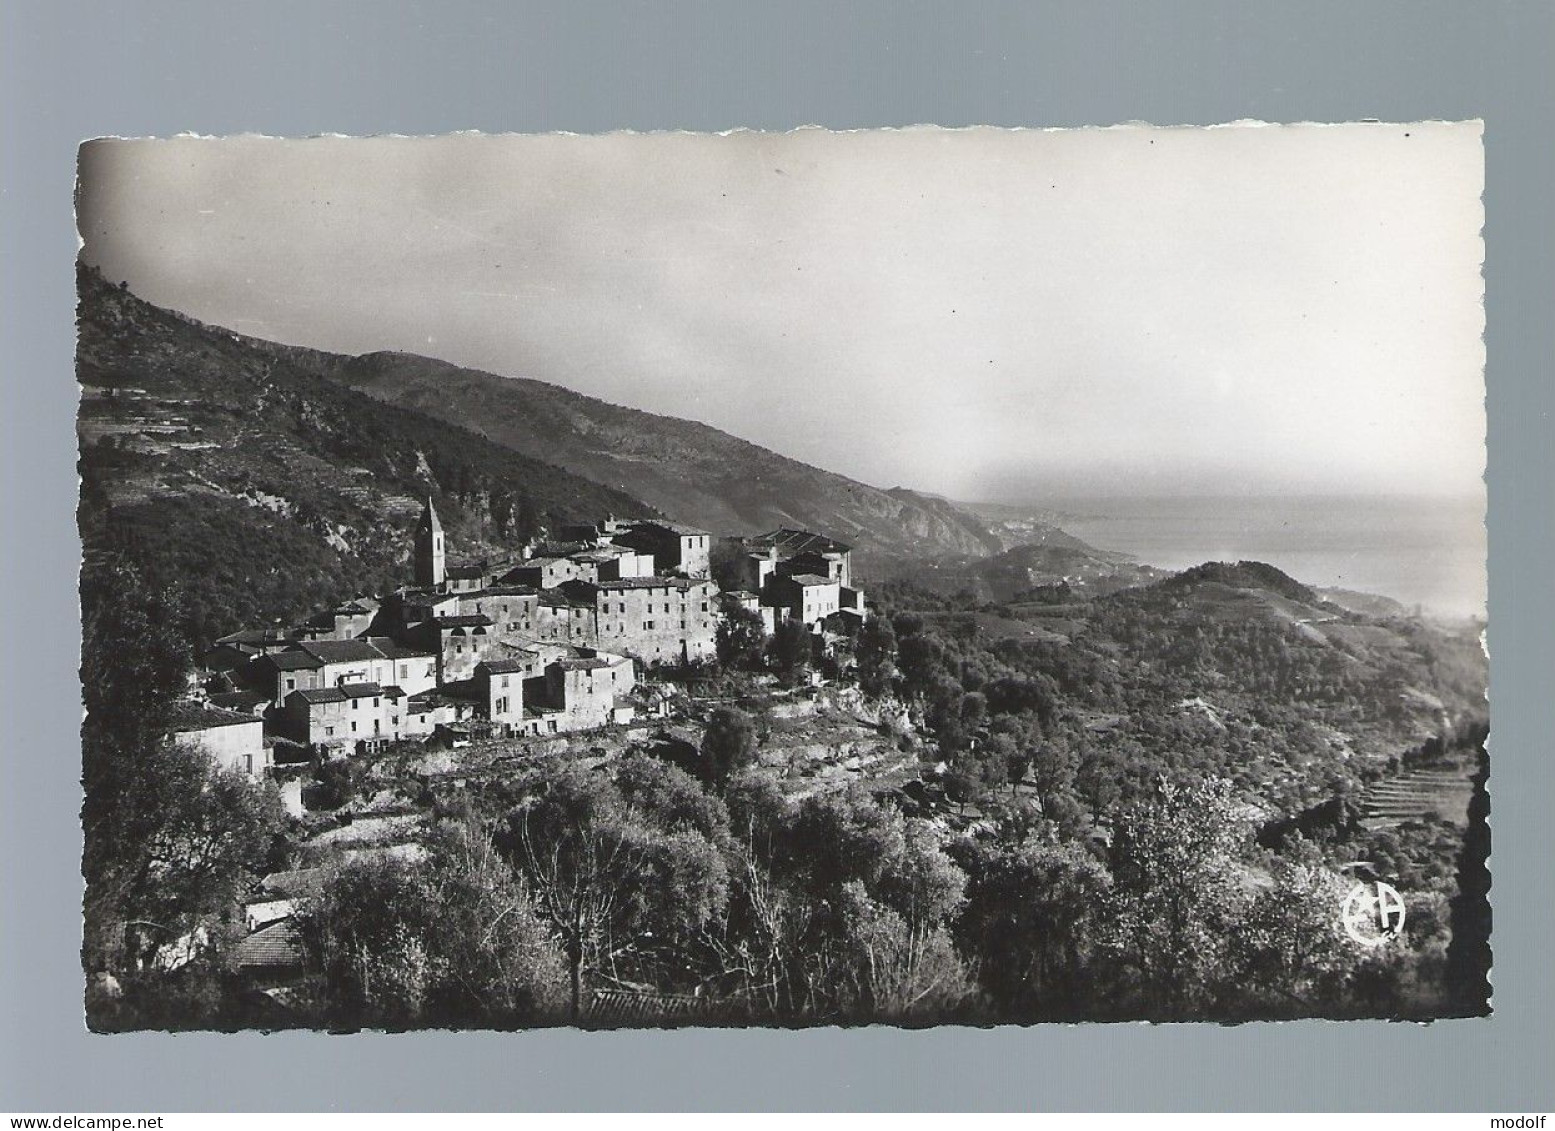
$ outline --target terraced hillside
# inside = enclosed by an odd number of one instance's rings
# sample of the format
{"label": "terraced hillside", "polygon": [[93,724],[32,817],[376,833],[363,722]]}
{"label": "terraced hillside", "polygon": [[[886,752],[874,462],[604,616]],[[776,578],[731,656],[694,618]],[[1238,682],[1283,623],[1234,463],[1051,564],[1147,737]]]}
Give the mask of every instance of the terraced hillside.
{"label": "terraced hillside", "polygon": [[82,490],[79,518],[90,585],[92,565],[110,550],[129,552],[158,585],[190,581],[180,604],[196,644],[241,627],[263,624],[405,580],[410,531],[422,498],[434,496],[456,556],[496,552],[559,523],[611,513],[652,515],[653,509],[635,497],[509,450],[449,423],[380,402],[317,376],[283,354],[155,306],[82,267],[79,276],[77,378],[83,390],[78,421]]}
{"label": "terraced hillside", "polygon": [[1433,813],[1458,827],[1467,826],[1469,802],[1473,791],[1472,780],[1473,767],[1468,765],[1446,765],[1416,768],[1373,784],[1365,795],[1363,824],[1372,829],[1391,827],[1410,820],[1418,821]]}

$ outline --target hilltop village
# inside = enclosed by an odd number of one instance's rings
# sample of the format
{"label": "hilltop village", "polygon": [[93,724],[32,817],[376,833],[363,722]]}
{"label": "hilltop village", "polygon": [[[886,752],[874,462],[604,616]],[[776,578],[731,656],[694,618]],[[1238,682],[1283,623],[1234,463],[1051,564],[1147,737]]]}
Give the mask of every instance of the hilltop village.
{"label": "hilltop village", "polygon": [[655,698],[640,680],[647,670],[683,667],[714,659],[719,619],[736,607],[757,614],[769,635],[784,623],[801,622],[818,654],[837,636],[854,634],[866,616],[864,594],[852,584],[851,547],[818,534],[788,528],[726,543],[731,571],[741,588],[722,591],[711,575],[712,534],[661,520],[616,520],[562,527],[555,542],[530,544],[517,561],[449,564],[443,525],[429,497],[414,532],[413,584],[383,595],[356,597],[291,628],[248,629],[223,637],[199,658],[198,685],[177,713],[176,740],[201,746],[221,765],[262,779],[279,763],[374,752],[395,743],[557,735],[625,724],[655,709]]}

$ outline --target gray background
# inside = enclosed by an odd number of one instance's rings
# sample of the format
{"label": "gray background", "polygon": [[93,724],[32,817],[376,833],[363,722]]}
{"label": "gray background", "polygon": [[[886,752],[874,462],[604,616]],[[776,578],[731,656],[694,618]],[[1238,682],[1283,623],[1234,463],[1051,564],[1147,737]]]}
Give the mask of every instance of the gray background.
{"label": "gray background", "polygon": [[[1550,443],[1555,105],[1550,77],[1555,5],[1531,3],[1259,3],[884,4],[112,3],[14,2],[5,7],[0,39],[4,240],[0,558],[4,779],[0,786],[0,1110],[610,1109],[615,1108],[1398,1109],[1529,1110],[1552,1105],[1551,773],[1552,477]],[[79,633],[75,603],[72,179],[76,144],[99,134],[497,131],[964,124],[1057,125],[1484,117],[1486,124],[1493,740],[1495,1018],[1421,1026],[1379,1023],[969,1030],[365,1036],[286,1035],[90,1037],[81,1025],[79,947]]]}

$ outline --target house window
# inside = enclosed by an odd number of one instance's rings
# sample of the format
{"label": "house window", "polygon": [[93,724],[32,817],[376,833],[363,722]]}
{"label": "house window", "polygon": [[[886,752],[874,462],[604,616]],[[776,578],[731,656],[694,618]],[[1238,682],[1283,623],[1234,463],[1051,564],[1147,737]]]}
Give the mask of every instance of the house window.
{"label": "house window", "polygon": [[401,664],[399,667],[399,676],[402,680],[408,678],[408,664]]}
{"label": "house window", "polygon": [[288,691],[294,690],[296,686],[296,682],[295,678],[290,678],[290,677],[285,680],[285,686]]}
{"label": "house window", "polygon": [[334,734],[334,726],[325,726],[324,729],[324,733],[326,737],[332,737]]}
{"label": "house window", "polygon": [[[353,710],[358,709],[359,705],[359,700],[353,699],[351,701],[351,706]],[[354,730],[354,723],[353,728]]]}
{"label": "house window", "polygon": [[652,631],[655,627],[655,622],[650,620],[649,621],[645,621],[643,626],[645,631]]}
{"label": "house window", "polygon": [[357,723],[353,720],[350,725],[352,733],[356,733],[357,729]]}
{"label": "house window", "polygon": [[378,697],[374,697],[373,704],[374,708],[379,707],[380,701]]}

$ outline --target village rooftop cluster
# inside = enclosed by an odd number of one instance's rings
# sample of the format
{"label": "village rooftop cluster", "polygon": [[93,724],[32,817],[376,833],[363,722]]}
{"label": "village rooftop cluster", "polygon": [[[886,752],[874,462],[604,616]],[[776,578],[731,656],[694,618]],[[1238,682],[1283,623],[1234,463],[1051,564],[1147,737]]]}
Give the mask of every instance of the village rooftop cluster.
{"label": "village rooftop cluster", "polygon": [[[785,622],[802,622],[819,649],[829,635],[853,633],[865,617],[864,594],[853,586],[850,546],[817,534],[787,528],[729,543],[729,574],[740,587],[722,591],[711,575],[712,534],[661,520],[615,520],[561,527],[556,542],[530,544],[517,562],[448,564],[444,528],[429,497],[414,532],[414,584],[377,597],[359,597],[323,611],[294,629],[250,629],[224,636],[199,658],[198,689],[177,713],[175,738],[204,748],[221,766],[264,778],[277,763],[369,753],[397,742],[556,735],[626,724],[655,709],[655,698],[639,678],[647,669],[698,664],[715,658],[719,617],[736,606],[757,613],[769,635]],[[287,808],[302,812],[295,782],[282,782]]]}

